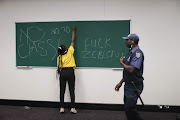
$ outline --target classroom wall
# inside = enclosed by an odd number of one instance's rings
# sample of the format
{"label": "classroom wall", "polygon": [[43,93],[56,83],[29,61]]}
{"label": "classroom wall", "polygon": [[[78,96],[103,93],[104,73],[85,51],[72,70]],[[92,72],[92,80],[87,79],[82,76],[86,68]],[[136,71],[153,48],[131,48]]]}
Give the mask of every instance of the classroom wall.
{"label": "classroom wall", "polygon": [[[142,99],[146,105],[171,105],[180,106],[180,81],[179,74],[180,62],[179,64],[180,54],[178,53],[180,42],[180,36],[179,38],[180,30],[180,0],[111,0],[0,0],[0,59],[0,99],[20,100],[49,101],[55,102],[59,101],[59,82],[56,76],[56,68],[50,67],[34,67],[30,69],[16,68],[16,39],[15,22],[32,22],[55,21],[70,21],[113,20],[127,20],[131,19],[131,33],[137,33],[140,38],[139,46],[143,51],[145,55],[144,72],[144,90],[142,94]],[[122,70],[116,70],[104,68],[78,68],[75,70],[76,80],[76,102],[81,103],[92,103],[115,104],[123,104],[123,86],[118,93],[114,91],[114,87],[122,79]],[[67,86],[65,98],[66,103],[70,101],[70,99]]]}

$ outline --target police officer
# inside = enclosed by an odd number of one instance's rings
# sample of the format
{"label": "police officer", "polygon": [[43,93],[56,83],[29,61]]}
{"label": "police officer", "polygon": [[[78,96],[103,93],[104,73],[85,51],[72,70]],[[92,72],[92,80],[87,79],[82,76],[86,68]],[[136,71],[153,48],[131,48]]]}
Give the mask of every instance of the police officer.
{"label": "police officer", "polygon": [[[135,34],[130,34],[126,37],[124,37],[122,38],[126,40],[126,45],[129,49],[130,48],[129,52],[126,57],[124,57],[120,58],[120,63],[124,68],[123,73],[123,77],[121,81],[115,86],[115,90],[118,91],[119,91],[119,89],[122,85],[123,81],[125,83],[124,88],[124,105],[126,116],[128,120],[142,120],[139,114],[136,109],[136,104],[138,99],[138,95],[136,90],[135,87],[138,89],[139,94],[141,94],[144,86],[143,83],[144,78],[143,77],[143,71],[144,55],[138,45],[139,39],[139,37]],[[133,81],[135,85],[135,86],[132,83]]]}

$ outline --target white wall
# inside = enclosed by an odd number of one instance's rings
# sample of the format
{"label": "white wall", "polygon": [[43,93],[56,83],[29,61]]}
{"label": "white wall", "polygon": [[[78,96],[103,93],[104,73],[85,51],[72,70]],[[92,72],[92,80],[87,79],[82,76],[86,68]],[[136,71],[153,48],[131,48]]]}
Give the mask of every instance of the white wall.
{"label": "white wall", "polygon": [[[139,46],[144,51],[145,57],[144,76],[145,80],[144,82],[145,86],[142,97],[146,105],[180,105],[180,84],[179,71],[180,65],[179,61],[180,57],[178,53],[178,49],[180,42],[180,0],[111,0],[0,0],[0,53],[1,57],[0,68],[0,99],[49,101],[59,101],[59,82],[56,78],[55,73],[56,68],[40,67],[29,69],[20,69],[16,68],[16,43],[15,22],[28,22],[51,21],[78,21],[85,20],[89,21],[94,20],[122,20],[131,19],[131,33],[137,33],[140,38]],[[96,103],[119,104],[123,104],[123,86],[119,92],[115,92],[114,89],[115,85],[119,82],[122,77],[122,70],[102,69],[97,68],[95,69],[76,69],[75,73],[76,75],[76,102],[83,103]],[[66,102],[70,101],[69,93],[66,91],[65,100]]]}

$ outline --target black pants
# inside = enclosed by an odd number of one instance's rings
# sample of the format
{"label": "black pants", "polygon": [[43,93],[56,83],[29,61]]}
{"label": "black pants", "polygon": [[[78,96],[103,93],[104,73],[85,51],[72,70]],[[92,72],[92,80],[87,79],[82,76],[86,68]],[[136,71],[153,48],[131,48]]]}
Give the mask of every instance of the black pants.
{"label": "black pants", "polygon": [[70,94],[71,100],[71,107],[74,108],[75,106],[75,92],[74,94],[75,88],[75,78],[74,69],[72,68],[62,68],[61,72],[60,73],[60,106],[63,107],[64,107],[64,96],[66,88],[66,82],[68,82]]}
{"label": "black pants", "polygon": [[[134,84],[125,84],[124,89],[124,102],[125,112],[128,120],[142,120],[136,108],[136,104],[138,99],[138,96],[136,91],[133,85]],[[139,91],[140,89],[140,94],[143,90],[143,83],[139,83],[141,84],[137,84],[136,86]]]}

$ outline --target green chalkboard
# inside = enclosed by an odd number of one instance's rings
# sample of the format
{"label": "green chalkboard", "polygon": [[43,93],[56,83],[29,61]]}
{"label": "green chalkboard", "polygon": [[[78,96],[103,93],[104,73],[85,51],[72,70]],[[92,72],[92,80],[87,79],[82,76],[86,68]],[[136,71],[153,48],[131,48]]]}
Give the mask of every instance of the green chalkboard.
{"label": "green chalkboard", "polygon": [[70,46],[72,34],[72,26],[74,25],[76,26],[75,37],[75,51],[74,55],[76,62],[77,67],[92,67],[115,68],[120,68],[122,67],[119,62],[119,58],[122,56],[122,52],[124,55],[128,53],[128,49],[125,44],[125,40],[122,39],[123,36],[127,36],[130,32],[130,20],[118,20],[114,21],[76,21],[54,22],[36,22],[16,23],[16,66],[39,66],[56,67],[56,59],[58,54],[57,49],[61,44],[65,44],[68,48]]}

